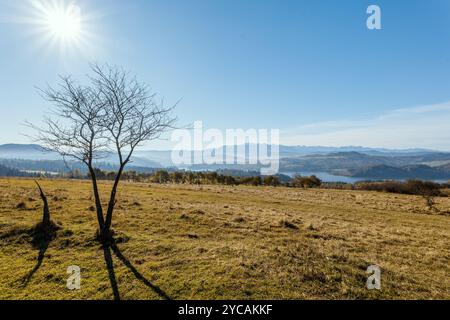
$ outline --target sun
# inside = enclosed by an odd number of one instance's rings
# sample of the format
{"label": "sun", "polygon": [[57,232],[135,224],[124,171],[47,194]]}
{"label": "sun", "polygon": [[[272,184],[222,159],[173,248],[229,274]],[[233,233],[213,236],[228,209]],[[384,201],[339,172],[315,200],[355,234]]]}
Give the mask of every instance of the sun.
{"label": "sun", "polygon": [[80,1],[72,0],[31,0],[30,12],[34,18],[29,21],[35,25],[34,30],[35,38],[40,40],[43,47],[52,48],[58,48],[61,54],[66,56],[71,54],[78,53],[85,54],[92,51],[92,46],[99,42],[95,39],[96,35],[92,33],[93,24],[98,16],[92,10],[88,10],[85,1],[83,11],[79,4]]}
{"label": "sun", "polygon": [[44,23],[48,29],[52,36],[62,40],[75,40],[80,37],[81,33],[81,19],[80,8],[74,5],[69,5],[67,8],[63,7],[54,7],[49,9],[45,11],[43,19]]}
{"label": "sun", "polygon": [[101,10],[96,9],[94,5],[86,0],[22,0],[20,1],[10,1],[9,6],[14,13],[7,17],[10,22],[20,25],[27,26],[24,33],[31,41],[33,45],[33,49],[40,54],[53,57],[57,54],[64,59],[84,57],[92,58],[98,55],[104,42],[100,32],[100,22],[107,14],[107,10],[104,6]]}

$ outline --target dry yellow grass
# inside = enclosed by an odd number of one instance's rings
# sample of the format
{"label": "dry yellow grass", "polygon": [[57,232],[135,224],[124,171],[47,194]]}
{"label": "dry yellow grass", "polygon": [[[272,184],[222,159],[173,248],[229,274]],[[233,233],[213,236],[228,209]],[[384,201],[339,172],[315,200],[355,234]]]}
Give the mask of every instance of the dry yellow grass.
{"label": "dry yellow grass", "polygon": [[[96,224],[95,213],[89,209],[93,205],[89,181],[49,180],[40,182],[48,195],[52,217],[61,227],[41,258],[41,264],[37,265],[39,250],[33,245],[30,230],[41,218],[42,205],[33,181],[25,179],[0,179],[0,299],[113,299],[110,277],[114,274],[121,299],[161,299],[164,294],[174,299],[450,299],[450,217],[446,215],[429,215],[421,197],[357,191],[316,190],[258,187],[159,185],[124,183],[121,188],[113,225],[117,235],[119,254],[111,253],[114,270],[107,270],[104,251],[94,239]],[[367,266],[374,264],[382,267],[382,291],[370,291],[365,288]],[[82,274],[81,291],[66,290],[67,266],[80,265]],[[450,198],[438,198],[437,206],[442,213],[450,207]],[[105,182],[100,185],[106,197],[109,184]]]}

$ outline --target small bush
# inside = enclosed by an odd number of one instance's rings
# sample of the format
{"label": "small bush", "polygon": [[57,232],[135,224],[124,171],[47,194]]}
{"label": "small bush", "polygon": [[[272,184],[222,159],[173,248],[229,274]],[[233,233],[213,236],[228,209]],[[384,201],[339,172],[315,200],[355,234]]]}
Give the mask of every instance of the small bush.
{"label": "small bush", "polygon": [[382,192],[404,194],[424,196],[431,196],[431,197],[444,195],[441,190],[441,185],[437,183],[427,181],[415,180],[409,180],[405,182],[397,181],[373,182],[360,182],[355,184],[355,189],[360,190],[375,191]]}
{"label": "small bush", "polygon": [[294,187],[307,188],[312,188],[319,187],[322,185],[322,181],[314,175],[313,175],[309,177],[296,176],[293,181],[293,183],[292,183]]}
{"label": "small bush", "polygon": [[281,227],[283,227],[291,229],[299,229],[298,226],[291,222],[287,220],[281,220],[279,223]]}
{"label": "small bush", "polygon": [[27,204],[25,203],[27,202],[23,202],[23,201],[19,203],[18,203],[16,207],[17,209],[22,210],[27,210],[28,208]]}
{"label": "small bush", "polygon": [[325,189],[344,190],[354,190],[355,188],[355,187],[352,183],[338,182],[323,182],[320,187],[321,189]]}
{"label": "small bush", "polygon": [[273,175],[269,176],[265,176],[263,180],[263,184],[266,186],[271,186],[276,187],[281,185],[281,184],[280,180],[278,176],[274,176]]}

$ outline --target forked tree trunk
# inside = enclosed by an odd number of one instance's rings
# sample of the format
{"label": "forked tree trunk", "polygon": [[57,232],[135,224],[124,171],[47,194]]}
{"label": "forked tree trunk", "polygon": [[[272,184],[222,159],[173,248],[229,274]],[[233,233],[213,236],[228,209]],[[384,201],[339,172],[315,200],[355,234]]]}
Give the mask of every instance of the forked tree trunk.
{"label": "forked tree trunk", "polygon": [[117,174],[111,191],[110,199],[108,205],[107,214],[106,216],[104,230],[107,235],[110,231],[111,226],[113,213],[116,202],[116,195],[118,186],[120,182],[121,178],[124,168],[123,164],[119,169],[119,170]]}
{"label": "forked tree trunk", "polygon": [[97,179],[95,173],[95,172],[92,166],[89,166],[89,171],[91,175],[91,177],[93,188],[95,201],[97,218],[99,225],[99,229],[101,233],[104,228],[105,223],[104,221],[103,210],[101,202],[98,188]]}
{"label": "forked tree trunk", "polygon": [[43,216],[42,223],[44,226],[48,226],[51,224],[50,213],[47,198],[44,192],[38,182],[35,179],[35,183],[36,183],[38,187],[40,192],[40,196],[44,204],[43,212]]}

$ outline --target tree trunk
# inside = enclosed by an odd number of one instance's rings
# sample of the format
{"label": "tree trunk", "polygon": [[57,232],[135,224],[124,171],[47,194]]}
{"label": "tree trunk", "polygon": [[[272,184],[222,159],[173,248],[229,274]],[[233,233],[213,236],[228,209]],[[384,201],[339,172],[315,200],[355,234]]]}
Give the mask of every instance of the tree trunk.
{"label": "tree trunk", "polygon": [[105,223],[104,231],[108,233],[110,229],[112,222],[112,218],[115,205],[116,201],[116,195],[118,186],[123,172],[124,167],[122,164],[116,176],[113,187],[112,188],[110,198],[108,205],[107,213]]}
{"label": "tree trunk", "polygon": [[50,213],[47,198],[41,187],[37,181],[35,179],[35,183],[36,183],[38,187],[40,192],[40,196],[44,204],[43,215],[43,217],[42,222],[43,226],[48,226],[51,224]]}
{"label": "tree trunk", "polygon": [[99,225],[99,229],[101,232],[104,228],[105,224],[104,219],[102,206],[99,194],[98,188],[97,181],[94,169],[90,166],[89,165],[89,170],[91,177],[93,188],[95,200],[96,209],[97,217]]}

